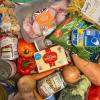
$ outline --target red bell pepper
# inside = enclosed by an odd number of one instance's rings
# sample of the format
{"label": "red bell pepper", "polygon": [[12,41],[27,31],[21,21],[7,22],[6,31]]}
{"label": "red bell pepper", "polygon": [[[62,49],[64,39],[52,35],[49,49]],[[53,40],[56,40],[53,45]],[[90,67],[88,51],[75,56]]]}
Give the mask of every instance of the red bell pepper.
{"label": "red bell pepper", "polygon": [[92,85],[89,89],[86,96],[86,100],[100,100],[100,86],[98,86]]}
{"label": "red bell pepper", "polygon": [[25,58],[21,57],[18,59],[17,68],[18,73],[23,74],[21,75],[26,75],[31,74],[29,73],[33,70],[35,70],[36,66],[35,60],[32,58]]}
{"label": "red bell pepper", "polygon": [[23,39],[21,39],[23,38],[19,39],[18,44],[18,52],[21,57],[29,58],[33,56],[33,55],[36,51],[36,49],[34,45],[35,44],[29,43]]}

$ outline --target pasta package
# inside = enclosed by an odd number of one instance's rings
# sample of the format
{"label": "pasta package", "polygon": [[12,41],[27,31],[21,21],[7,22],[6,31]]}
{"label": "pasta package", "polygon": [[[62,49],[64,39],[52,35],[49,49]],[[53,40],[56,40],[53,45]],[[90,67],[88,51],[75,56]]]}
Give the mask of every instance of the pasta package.
{"label": "pasta package", "polygon": [[100,7],[100,1],[98,0],[72,0],[68,9],[70,13],[71,11],[73,13],[77,12],[79,16],[80,16],[85,20],[91,23],[99,29],[100,29],[100,13],[99,15]]}

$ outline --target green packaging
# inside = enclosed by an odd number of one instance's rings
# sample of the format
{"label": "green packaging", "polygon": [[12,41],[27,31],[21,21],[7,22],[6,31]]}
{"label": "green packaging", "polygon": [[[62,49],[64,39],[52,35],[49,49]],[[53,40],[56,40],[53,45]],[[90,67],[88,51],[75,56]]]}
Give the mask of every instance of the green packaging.
{"label": "green packaging", "polygon": [[80,17],[79,17],[76,15],[71,15],[67,16],[66,20],[60,25],[59,25],[55,31],[48,37],[51,41],[62,46],[66,49],[70,50],[70,51],[75,53],[79,55],[78,56],[82,58],[82,59],[89,60],[90,60],[91,56],[95,53],[100,53],[100,47],[94,47],[96,48],[91,47],[85,48],[87,47],[77,47],[73,45],[72,45],[71,41],[72,31],[75,29],[85,29],[90,28],[88,27],[92,28],[93,29],[95,28],[93,27],[89,27],[92,25],[91,24],[86,22],[87,21],[85,21]]}

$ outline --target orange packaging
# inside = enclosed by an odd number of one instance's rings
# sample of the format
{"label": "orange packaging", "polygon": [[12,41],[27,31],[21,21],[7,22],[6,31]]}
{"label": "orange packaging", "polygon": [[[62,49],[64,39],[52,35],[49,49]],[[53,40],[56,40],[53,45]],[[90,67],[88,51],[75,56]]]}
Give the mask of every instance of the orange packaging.
{"label": "orange packaging", "polygon": [[35,18],[40,27],[41,31],[42,29],[43,35],[47,35],[51,33],[56,27],[55,17],[54,16],[49,10],[50,9],[45,9],[43,10],[42,10],[38,12],[34,13]]}

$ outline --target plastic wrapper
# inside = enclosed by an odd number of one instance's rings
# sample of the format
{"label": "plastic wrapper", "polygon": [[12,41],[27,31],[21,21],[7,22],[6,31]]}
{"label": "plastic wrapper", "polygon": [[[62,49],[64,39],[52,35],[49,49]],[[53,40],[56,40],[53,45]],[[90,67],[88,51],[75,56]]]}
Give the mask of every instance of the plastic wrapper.
{"label": "plastic wrapper", "polygon": [[94,1],[96,0],[71,0],[71,2],[68,9],[67,10],[72,13],[78,13],[79,17],[80,16],[85,20],[91,23],[95,26],[100,29],[100,24],[99,20],[100,14],[99,13],[100,5],[100,1],[98,0]]}
{"label": "plastic wrapper", "polygon": [[3,32],[11,32],[13,34],[18,35],[19,30],[20,32],[20,27],[17,21],[15,12],[13,8],[11,7],[4,6],[0,6],[0,30],[1,34]]}
{"label": "plastic wrapper", "polygon": [[84,47],[78,47],[74,45],[72,45],[72,41],[70,40],[72,40],[72,36],[70,35],[72,35],[72,31],[75,29],[86,29],[90,28],[91,29],[96,29],[93,27],[91,27],[91,24],[86,22],[87,21],[85,21],[80,17],[79,17],[76,15],[69,15],[66,19],[63,24],[59,25],[57,29],[55,29],[57,30],[52,33],[54,34],[51,34],[48,38],[53,42],[62,46],[66,49],[70,50],[70,51],[75,53],[79,55],[78,56],[82,58],[82,59],[89,60],[90,60],[91,56],[96,53],[97,54],[99,54],[100,52],[100,48],[99,46],[95,47],[88,47],[82,46]]}
{"label": "plastic wrapper", "polygon": [[[52,9],[55,14],[56,9],[53,7],[61,8],[62,9],[66,9],[64,7],[66,6],[67,8],[67,4],[65,2],[65,5],[61,6],[60,7],[60,3],[57,2],[59,1],[64,2],[62,1],[67,2],[65,0],[61,1],[62,0],[47,0],[49,1],[45,0],[35,0],[31,3],[26,3],[19,6],[16,6],[15,10],[17,15],[17,18],[21,27],[21,34],[24,39],[29,42],[34,42],[34,37],[32,38],[33,35],[34,33],[34,31],[31,30],[31,34],[32,33],[31,36],[28,35],[24,29],[26,28],[23,29],[23,22],[27,16],[28,18],[28,20],[34,19],[32,15],[34,15],[34,13],[40,12],[46,8],[47,8],[51,7],[55,9]],[[29,22],[31,23],[25,24],[29,26],[30,25],[30,27],[28,28],[30,28],[32,23],[35,23],[35,25],[33,26],[36,31],[39,31],[39,28],[37,28],[37,24],[38,25],[36,21],[35,22],[33,21]],[[37,37],[41,35],[40,33],[35,36],[36,37]],[[50,33],[48,34],[50,34],[52,30],[50,28]],[[64,14],[61,14],[61,16],[63,15],[66,16]],[[55,2],[56,1],[57,1],[56,4],[54,4]],[[55,30],[55,26],[53,26],[54,28]],[[52,5],[53,3],[54,5]],[[63,20],[62,18],[61,20]],[[30,35],[30,31],[29,33]],[[35,32],[37,33],[39,32]],[[51,24],[51,21],[50,22]]]}

